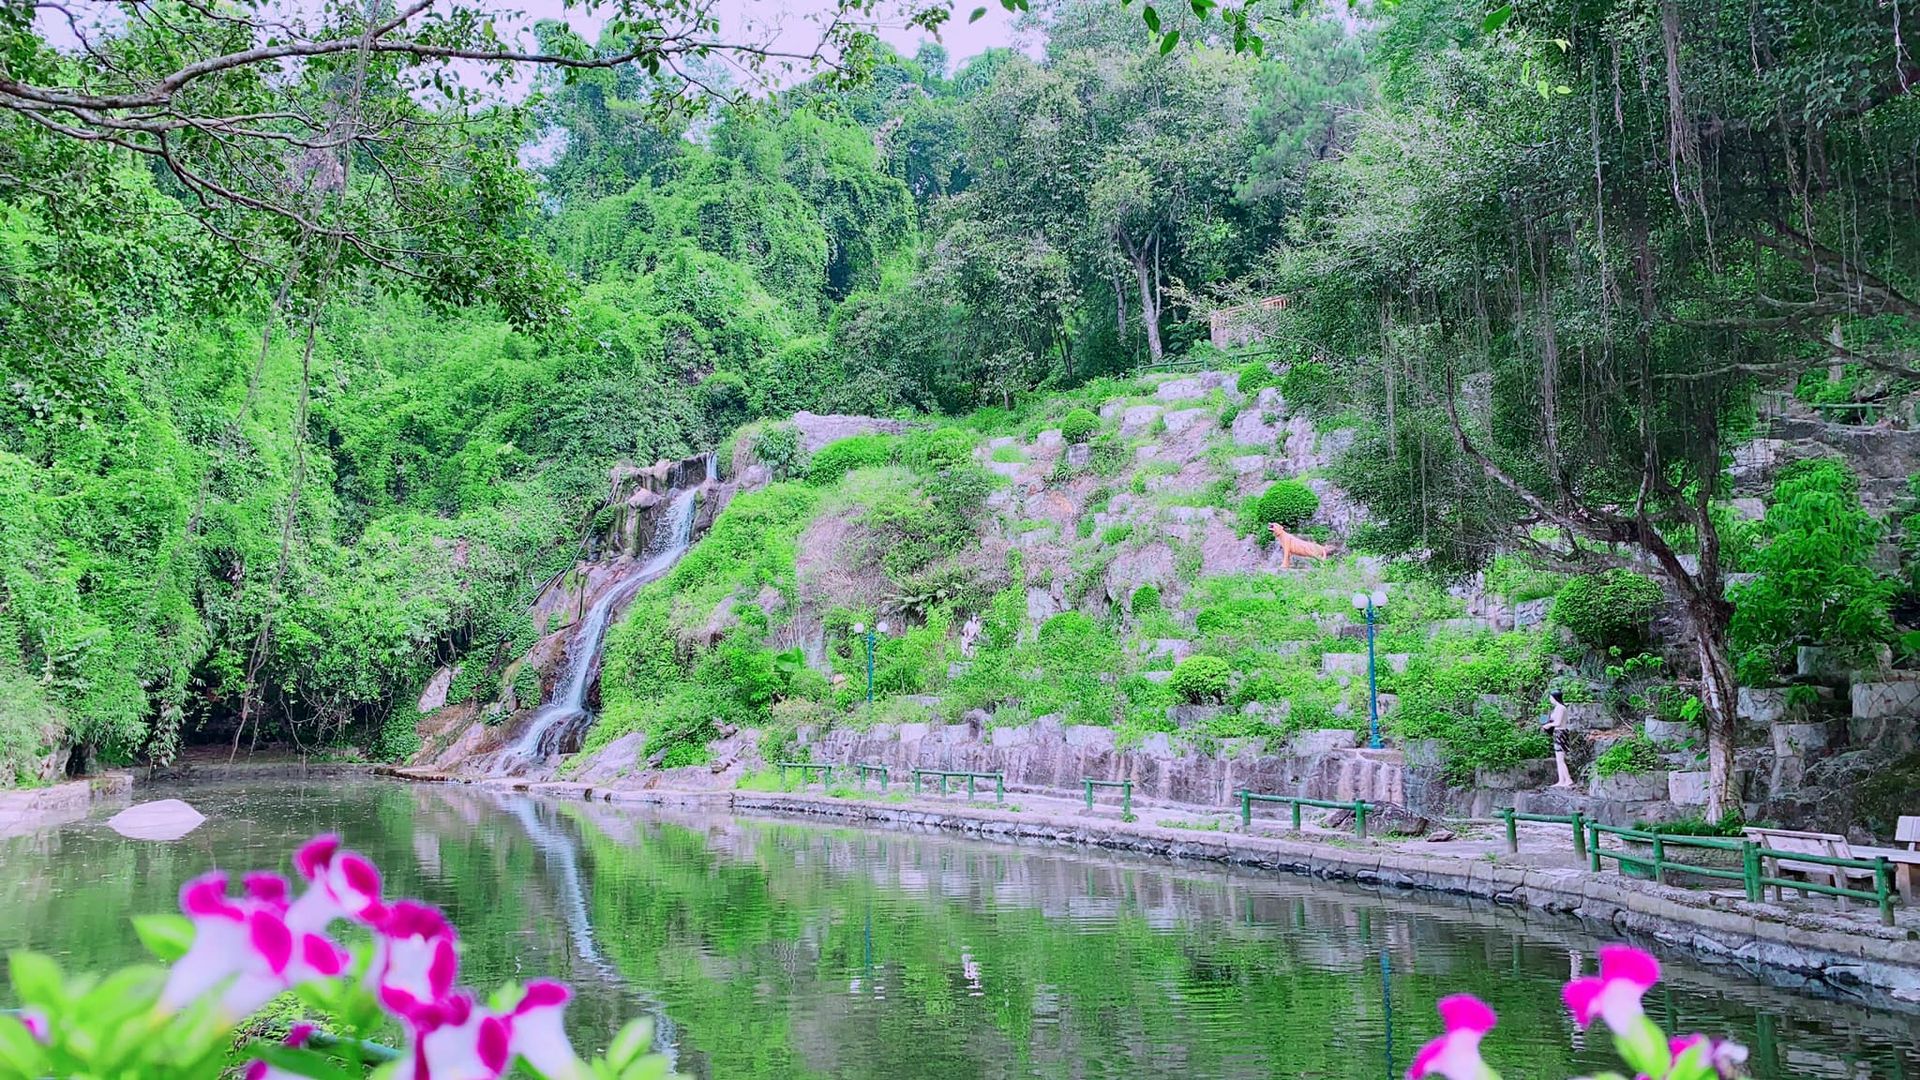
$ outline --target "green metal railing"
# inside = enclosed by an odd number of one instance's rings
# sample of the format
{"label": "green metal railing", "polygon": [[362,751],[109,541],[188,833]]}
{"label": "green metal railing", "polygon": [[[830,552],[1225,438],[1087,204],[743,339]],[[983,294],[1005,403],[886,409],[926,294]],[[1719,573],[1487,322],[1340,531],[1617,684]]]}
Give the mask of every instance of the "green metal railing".
{"label": "green metal railing", "polygon": [[1308,807],[1352,811],[1354,818],[1356,835],[1361,838],[1367,837],[1366,822],[1369,806],[1365,800],[1355,800],[1351,802],[1328,801],[1301,797],[1259,794],[1244,789],[1238,792],[1241,810],[1242,828],[1250,827],[1253,802],[1263,802],[1289,804],[1292,810],[1291,816],[1292,828],[1297,831],[1302,829],[1302,807]]}
{"label": "green metal railing", "polygon": [[1084,797],[1087,811],[1091,812],[1094,807],[1094,791],[1095,787],[1118,788],[1122,791],[1122,817],[1131,817],[1131,793],[1133,784],[1131,780],[1112,781],[1083,778]]}
{"label": "green metal railing", "polygon": [[883,789],[890,788],[890,770],[883,764],[856,764],[854,767],[861,786],[864,790],[868,777],[878,774]]}
{"label": "green metal railing", "polygon": [[913,790],[915,795],[920,794],[923,778],[938,778],[940,795],[948,794],[947,784],[949,780],[965,779],[967,795],[970,800],[975,797],[975,784],[977,780],[991,780],[995,782],[996,802],[1004,802],[1004,774],[1000,772],[979,772],[924,769],[913,769]]}
{"label": "green metal railing", "polygon": [[[1787,888],[1871,903],[1878,908],[1882,925],[1893,925],[1893,869],[1887,858],[1859,859],[1782,851],[1747,840],[1671,835],[1587,822],[1587,845],[1590,869],[1599,873],[1605,859],[1612,859],[1624,874],[1631,866],[1661,885],[1668,871],[1741,882],[1747,899],[1759,903],[1767,887]],[[1765,874],[1765,861],[1790,861],[1872,873],[1874,885],[1869,889],[1826,884]],[[1667,860],[1666,853],[1672,848],[1735,852],[1740,855],[1740,870]],[[1601,841],[1603,834],[1647,844],[1651,851],[1646,855],[1602,848]],[[1846,881],[1845,875],[1836,875],[1837,880]]]}
{"label": "green metal railing", "polygon": [[807,777],[810,772],[821,772],[821,782],[826,785],[831,783],[835,765],[830,763],[792,762],[775,762],[780,782],[784,787],[787,770],[792,769],[800,771],[803,785],[812,781]]}
{"label": "green metal railing", "polygon": [[1495,812],[1504,822],[1507,847],[1510,854],[1517,854],[1519,850],[1516,822],[1526,822],[1571,825],[1575,857],[1583,862],[1588,860],[1588,848],[1585,826],[1587,822],[1584,814],[1579,812],[1569,815],[1552,815],[1521,813],[1511,808],[1503,808]]}

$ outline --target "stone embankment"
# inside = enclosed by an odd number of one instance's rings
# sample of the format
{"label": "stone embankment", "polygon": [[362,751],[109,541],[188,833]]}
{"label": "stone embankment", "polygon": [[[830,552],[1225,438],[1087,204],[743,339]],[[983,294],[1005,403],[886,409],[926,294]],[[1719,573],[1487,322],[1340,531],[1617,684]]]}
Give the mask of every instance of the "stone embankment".
{"label": "stone embankment", "polygon": [[[1252,830],[1241,830],[1233,817],[1212,811],[1136,805],[1137,812],[1160,823],[1120,820],[1115,807],[1101,806],[1091,815],[1067,800],[1019,797],[1019,804],[991,805],[893,795],[795,792],[631,790],[578,784],[498,780],[486,784],[541,796],[847,821],[883,827],[955,831],[998,841],[1080,845],[1346,881],[1379,888],[1450,894],[1577,920],[1601,933],[1623,934],[1690,951],[1705,960],[1737,964],[1776,982],[1858,999],[1879,1007],[1920,1008],[1920,912],[1901,907],[1894,927],[1881,926],[1876,911],[1859,905],[1845,912],[1825,902],[1755,903],[1729,892],[1685,889],[1588,870],[1571,859],[1566,839],[1557,827],[1522,836],[1521,855],[1509,855],[1485,822],[1451,842],[1357,838],[1325,830],[1276,835],[1257,818]],[[413,770],[390,770],[392,775],[421,782],[451,779]]]}

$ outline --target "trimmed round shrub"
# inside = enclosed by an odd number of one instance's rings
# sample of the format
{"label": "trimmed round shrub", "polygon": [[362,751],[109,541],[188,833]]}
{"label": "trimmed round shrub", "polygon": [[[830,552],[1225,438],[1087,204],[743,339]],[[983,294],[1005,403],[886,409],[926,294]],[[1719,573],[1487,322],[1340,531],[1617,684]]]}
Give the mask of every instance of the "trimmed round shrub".
{"label": "trimmed round shrub", "polygon": [[757,434],[752,449],[754,457],[769,468],[777,479],[784,478],[797,472],[803,457],[799,429],[791,423],[780,423],[766,427]]}
{"label": "trimmed round shrub", "polygon": [[1297,530],[1317,513],[1320,503],[1318,497],[1310,487],[1301,481],[1287,479],[1276,481],[1260,497],[1257,504],[1257,515],[1262,541],[1265,542],[1270,533],[1266,526],[1276,523],[1289,530]]}
{"label": "trimmed round shrub", "polygon": [[1075,408],[1067,413],[1060,422],[1060,430],[1065,441],[1071,444],[1085,443],[1099,430],[1100,420],[1093,412],[1084,408]]}
{"label": "trimmed round shrub", "polygon": [[1136,616],[1161,609],[1161,596],[1156,586],[1149,584],[1140,586],[1132,593],[1129,602],[1129,611]]}
{"label": "trimmed round shrub", "polygon": [[1565,585],[1555,599],[1552,612],[1553,621],[1569,630],[1582,643],[1592,648],[1631,647],[1644,642],[1654,610],[1663,598],[1660,587],[1648,577],[1625,569],[1612,569],[1599,573],[1576,576]]}
{"label": "trimmed round shrub", "polygon": [[1193,704],[1217,703],[1225,699],[1229,689],[1231,670],[1226,661],[1215,656],[1190,656],[1178,664],[1172,673],[1168,683],[1169,688],[1184,701]]}
{"label": "trimmed round shrub", "polygon": [[820,486],[829,486],[836,483],[848,473],[861,468],[886,465],[893,459],[894,437],[884,435],[870,434],[852,436],[829,443],[812,456],[808,464],[807,478],[810,483]]}
{"label": "trimmed round shrub", "polygon": [[930,430],[916,431],[904,437],[901,444],[900,457],[901,463],[920,472],[937,473],[970,462],[976,440],[972,433],[960,427],[942,427]]}
{"label": "trimmed round shrub", "polygon": [[1251,361],[1240,367],[1236,386],[1241,394],[1252,394],[1263,388],[1279,385],[1279,378],[1264,361]]}

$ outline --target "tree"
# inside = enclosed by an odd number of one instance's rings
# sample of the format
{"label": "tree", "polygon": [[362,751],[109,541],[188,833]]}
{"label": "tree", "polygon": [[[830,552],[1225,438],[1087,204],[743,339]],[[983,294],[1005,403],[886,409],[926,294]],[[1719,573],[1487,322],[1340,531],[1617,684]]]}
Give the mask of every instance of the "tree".
{"label": "tree", "polygon": [[[1515,5],[1511,21],[1459,51],[1414,56],[1389,101],[1363,120],[1350,153],[1308,181],[1310,253],[1293,260],[1281,288],[1297,292],[1302,335],[1341,355],[1364,389],[1373,429],[1346,470],[1382,522],[1378,540],[1465,569],[1508,547],[1570,565],[1638,567],[1656,575],[1678,599],[1687,622],[1707,717],[1712,819],[1738,809],[1733,777],[1735,689],[1717,500],[1726,492],[1721,455],[1742,432],[1755,386],[1905,332],[1916,221],[1890,209],[1920,196],[1911,155],[1911,67],[1867,4],[1732,6],[1712,0],[1667,0],[1649,9],[1542,2]],[[1431,21],[1435,7],[1414,4],[1400,18]],[[1473,19],[1457,5],[1439,5],[1440,19]],[[1815,331],[1840,320],[1837,348]]]}

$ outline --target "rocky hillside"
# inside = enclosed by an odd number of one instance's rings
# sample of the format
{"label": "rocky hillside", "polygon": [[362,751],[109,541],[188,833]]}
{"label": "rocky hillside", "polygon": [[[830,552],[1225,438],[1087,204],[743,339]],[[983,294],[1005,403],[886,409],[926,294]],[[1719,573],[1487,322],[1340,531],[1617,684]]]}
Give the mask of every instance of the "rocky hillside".
{"label": "rocky hillside", "polygon": [[[1262,367],[1094,385],[1016,416],[992,412],[947,425],[812,414],[740,430],[718,454],[720,480],[703,489],[694,548],[664,579],[640,589],[608,636],[594,724],[578,753],[541,771],[602,784],[734,786],[772,759],[817,754],[824,760],[1000,769],[1018,786],[1072,790],[1082,776],[1136,778],[1146,798],[1219,804],[1241,785],[1413,804],[1423,813],[1484,812],[1494,805],[1579,806],[1612,820],[1693,815],[1706,795],[1680,650],[1667,657],[1657,633],[1609,649],[1574,619],[1547,619],[1566,578],[1506,557],[1469,583],[1436,583],[1412,567],[1355,554],[1366,516],[1333,482],[1330,466],[1354,434],[1341,418],[1295,400]],[[1809,775],[1850,747],[1845,694],[1829,690],[1813,704],[1761,690],[1745,697],[1749,814],[1822,818],[1853,813],[1805,796]],[[620,471],[580,568],[554,583],[541,605],[548,613],[580,609],[642,555],[647,516],[691,466]],[[536,699],[504,691],[493,704],[432,709],[420,764],[472,772],[524,725]],[[1556,686],[1574,703],[1576,791],[1554,790],[1549,746],[1533,721]],[[1370,751],[1365,625],[1353,595],[1376,593],[1382,750]],[[1271,520],[1330,547],[1329,558],[1285,567],[1266,535]],[[547,620],[548,635],[521,661],[550,690],[566,656],[564,625]],[[1736,465],[1758,487],[1770,469],[1758,456],[1809,457],[1812,440],[1757,442]],[[1660,626],[1658,590],[1640,598],[1639,623]],[[874,637],[870,704],[865,627],[884,626]]]}

